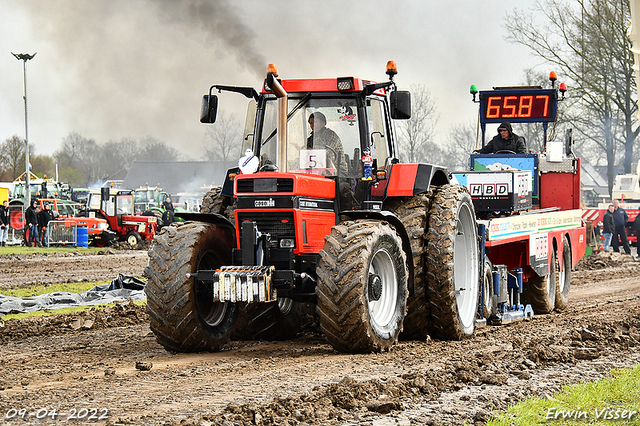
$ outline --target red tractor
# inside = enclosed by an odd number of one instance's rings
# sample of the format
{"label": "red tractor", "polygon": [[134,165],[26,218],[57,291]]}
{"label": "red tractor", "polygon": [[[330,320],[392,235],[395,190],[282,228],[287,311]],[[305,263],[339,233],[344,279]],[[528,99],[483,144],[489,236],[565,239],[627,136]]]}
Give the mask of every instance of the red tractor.
{"label": "red tractor", "polygon": [[157,228],[157,220],[155,216],[141,216],[135,215],[134,208],[134,194],[132,190],[118,189],[106,187],[98,189],[94,189],[90,191],[87,205],[88,214],[101,218],[106,219],[110,230],[116,233],[116,238],[123,241],[127,241],[131,246],[135,246],[143,240],[151,241],[155,237]]}
{"label": "red tractor", "polygon": [[[480,267],[477,226],[471,197],[464,186],[450,184],[446,170],[430,164],[404,164],[400,163],[393,120],[411,118],[410,93],[395,89],[395,62],[388,62],[388,81],[379,83],[353,77],[317,79],[279,80],[275,67],[271,67],[260,93],[249,87],[214,85],[203,99],[201,123],[215,122],[218,99],[213,90],[240,93],[251,100],[239,168],[229,170],[224,185],[207,194],[201,213],[177,213],[188,221],[163,228],[149,253],[147,293],[151,327],[159,343],[171,351],[216,351],[232,336],[271,340],[292,338],[300,328],[303,305],[315,302],[322,331],[336,350],[354,353],[386,350],[396,342],[401,332],[408,338],[425,338],[429,333],[444,339],[460,339],[474,332],[479,297]],[[362,159],[367,148],[371,158]]]}

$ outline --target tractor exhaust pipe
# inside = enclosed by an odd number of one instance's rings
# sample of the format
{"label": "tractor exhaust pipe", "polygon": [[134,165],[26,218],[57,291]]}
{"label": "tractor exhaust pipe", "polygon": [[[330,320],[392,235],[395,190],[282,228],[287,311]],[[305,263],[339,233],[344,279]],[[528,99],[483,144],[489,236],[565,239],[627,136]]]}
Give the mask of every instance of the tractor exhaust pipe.
{"label": "tractor exhaust pipe", "polygon": [[271,91],[275,94],[278,99],[278,110],[277,133],[278,155],[278,166],[281,172],[287,172],[287,113],[288,95],[277,79],[278,75],[277,67],[273,64],[269,64],[266,82]]}

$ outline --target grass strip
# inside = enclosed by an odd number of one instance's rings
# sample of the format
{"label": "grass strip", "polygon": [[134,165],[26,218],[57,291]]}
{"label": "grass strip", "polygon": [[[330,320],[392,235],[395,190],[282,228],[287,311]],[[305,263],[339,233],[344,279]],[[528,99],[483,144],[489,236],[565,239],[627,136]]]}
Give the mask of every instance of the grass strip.
{"label": "grass strip", "polygon": [[550,399],[535,397],[515,405],[488,422],[487,426],[571,425],[640,425],[640,364],[633,368],[625,369],[615,369],[611,371],[611,377],[593,382],[563,386],[562,390]]}

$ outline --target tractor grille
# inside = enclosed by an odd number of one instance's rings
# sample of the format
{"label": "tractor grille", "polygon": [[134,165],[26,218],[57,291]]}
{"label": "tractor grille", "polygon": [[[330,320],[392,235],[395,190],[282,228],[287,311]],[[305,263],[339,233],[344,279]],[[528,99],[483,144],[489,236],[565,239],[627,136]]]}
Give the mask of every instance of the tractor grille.
{"label": "tractor grille", "polygon": [[293,179],[289,178],[269,178],[255,179],[239,179],[237,182],[237,192],[242,193],[249,193],[258,192],[262,193],[275,192],[293,192],[293,185],[294,187]]}
{"label": "tractor grille", "polygon": [[277,247],[281,238],[295,238],[295,226],[292,212],[288,213],[279,212],[277,213],[264,213],[252,212],[250,213],[238,213],[239,226],[240,232],[240,241],[242,241],[242,228],[241,223],[245,221],[251,221],[255,222],[258,229],[262,234],[271,234],[271,244],[273,247]]}

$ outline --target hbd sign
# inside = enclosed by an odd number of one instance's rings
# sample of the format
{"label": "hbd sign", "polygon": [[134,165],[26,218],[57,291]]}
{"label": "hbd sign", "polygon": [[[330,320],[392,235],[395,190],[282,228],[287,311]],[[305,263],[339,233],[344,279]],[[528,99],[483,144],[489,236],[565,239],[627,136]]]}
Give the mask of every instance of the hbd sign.
{"label": "hbd sign", "polygon": [[469,190],[471,197],[505,197],[509,195],[509,185],[506,183],[469,183]]}

